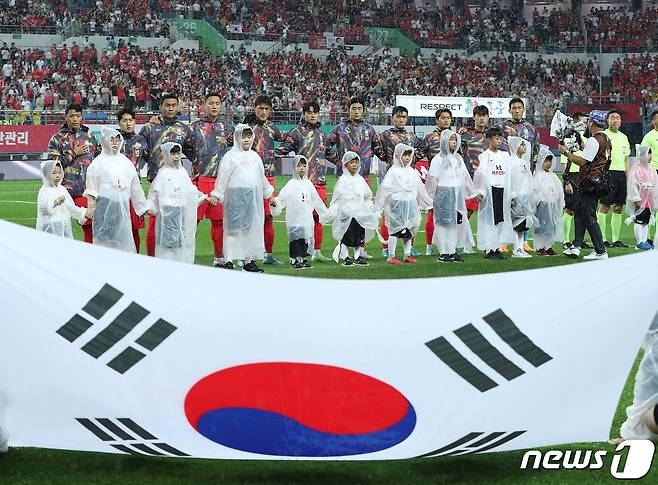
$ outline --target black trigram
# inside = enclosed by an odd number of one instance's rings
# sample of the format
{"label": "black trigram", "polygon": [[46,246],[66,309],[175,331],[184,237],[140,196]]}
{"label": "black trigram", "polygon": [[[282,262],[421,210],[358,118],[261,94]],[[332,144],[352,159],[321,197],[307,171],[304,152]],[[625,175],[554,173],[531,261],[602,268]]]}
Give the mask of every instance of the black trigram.
{"label": "black trigram", "polygon": [[484,453],[500,446],[512,440],[525,433],[527,431],[514,431],[512,432],[492,432],[488,433],[482,432],[471,432],[447,445],[427,453],[418,456],[417,458],[442,456],[465,455],[476,453]]}
{"label": "black trigram", "polygon": [[[526,336],[502,310],[498,309],[482,318],[493,329],[496,334],[520,356],[535,367],[539,367],[553,358],[545,352]],[[508,381],[512,380],[524,374],[523,370],[505,356],[472,324],[468,324],[452,332],[487,365]],[[485,392],[499,385],[465,357],[444,337],[439,337],[426,343],[428,348],[456,373],[480,391]]]}
{"label": "black trigram", "polygon": [[131,419],[127,418],[109,419],[111,418],[75,418],[78,422],[98,438],[112,447],[125,453],[136,455],[165,456],[170,456],[185,457],[189,455],[163,442],[141,427]]}
{"label": "black trigram", "polygon": [[[151,313],[135,302],[131,302],[120,314],[81,348],[84,352],[97,359],[116,345],[120,345],[121,340]],[[98,322],[122,297],[123,293],[106,283],[97,294],[83,307],[82,311],[91,318],[76,313],[69,321],[57,330],[58,334],[72,343],[92,328],[96,324],[100,326]],[[146,352],[152,351],[173,333],[178,328],[163,319],[159,319],[134,340],[139,347],[128,346],[115,357],[107,363],[109,367],[122,374],[131,368],[146,356]]]}

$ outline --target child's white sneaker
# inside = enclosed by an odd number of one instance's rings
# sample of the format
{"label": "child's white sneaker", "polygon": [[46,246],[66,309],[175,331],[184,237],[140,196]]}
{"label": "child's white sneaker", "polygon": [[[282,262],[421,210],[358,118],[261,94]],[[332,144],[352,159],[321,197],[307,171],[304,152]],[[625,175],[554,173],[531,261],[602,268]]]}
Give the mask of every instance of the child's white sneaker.
{"label": "child's white sneaker", "polygon": [[517,258],[524,259],[532,257],[520,248],[513,250],[511,257],[512,255],[512,258]]}
{"label": "child's white sneaker", "polygon": [[606,252],[599,254],[597,254],[595,250],[593,252],[583,258],[585,260],[599,260],[608,259],[608,253]]}

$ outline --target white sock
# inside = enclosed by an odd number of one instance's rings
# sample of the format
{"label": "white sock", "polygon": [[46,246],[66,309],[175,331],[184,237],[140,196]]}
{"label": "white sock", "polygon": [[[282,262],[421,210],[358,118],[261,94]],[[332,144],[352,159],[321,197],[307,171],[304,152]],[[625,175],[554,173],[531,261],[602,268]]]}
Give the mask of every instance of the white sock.
{"label": "white sock", "polygon": [[524,237],[523,232],[519,233],[516,233],[516,237],[515,250],[523,250],[524,241]]}
{"label": "white sock", "polygon": [[639,244],[643,242],[642,235],[642,225],[638,224],[634,224],[634,232],[636,239],[637,244]]}
{"label": "white sock", "polygon": [[410,257],[411,249],[412,245],[411,243],[411,239],[405,239],[403,244],[405,257]]}
{"label": "white sock", "polygon": [[389,260],[395,258],[396,256],[396,249],[398,237],[389,235],[388,241],[389,259]]}
{"label": "white sock", "polygon": [[365,248],[359,247],[355,247],[354,250],[354,259],[357,259],[363,255],[364,249]]}
{"label": "white sock", "polygon": [[341,244],[340,249],[340,259],[343,260],[349,256],[348,249],[346,245]]}

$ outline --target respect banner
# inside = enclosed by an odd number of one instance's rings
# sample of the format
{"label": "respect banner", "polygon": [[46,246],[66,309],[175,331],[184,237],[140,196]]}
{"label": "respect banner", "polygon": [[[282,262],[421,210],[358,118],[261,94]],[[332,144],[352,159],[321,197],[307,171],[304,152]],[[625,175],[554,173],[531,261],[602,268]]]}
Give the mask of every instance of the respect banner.
{"label": "respect banner", "polygon": [[426,117],[434,117],[437,110],[444,108],[451,110],[453,117],[462,118],[471,118],[473,115],[473,109],[479,105],[485,105],[489,110],[490,118],[510,118],[509,109],[509,102],[514,98],[459,97],[427,96],[396,95],[396,105],[404,106],[408,111],[409,116]]}
{"label": "respect banner", "polygon": [[[460,277],[398,280],[324,280],[223,271],[129,254],[52,236],[0,220],[0,289],[2,313],[0,327],[0,422],[6,430],[10,445],[148,455],[237,459],[331,459],[374,460],[481,453],[607,439],[616,406],[643,337],[656,313],[658,254],[647,253],[549,269]],[[551,296],[556,287],[565,292],[557,301]],[[381,295],[375,303],[366,295]]]}

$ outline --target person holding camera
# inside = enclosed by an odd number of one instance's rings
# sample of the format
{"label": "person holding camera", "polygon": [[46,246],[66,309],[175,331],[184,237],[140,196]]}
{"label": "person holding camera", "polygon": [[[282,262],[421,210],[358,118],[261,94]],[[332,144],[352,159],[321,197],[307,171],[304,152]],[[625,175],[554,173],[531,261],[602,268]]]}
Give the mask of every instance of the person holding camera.
{"label": "person holding camera", "polygon": [[570,186],[579,192],[575,207],[574,215],[575,221],[575,238],[572,246],[564,250],[563,254],[574,257],[578,257],[584,241],[585,229],[589,233],[595,250],[583,258],[588,260],[607,259],[608,255],[603,242],[601,229],[597,221],[597,206],[599,198],[607,194],[608,178],[608,172],[611,161],[611,141],[604,132],[607,124],[605,111],[593,110],[588,115],[587,127],[591,135],[587,141],[581,155],[575,155],[561,142],[559,146],[560,153],[566,156],[568,160],[580,167],[577,180],[576,187]]}

